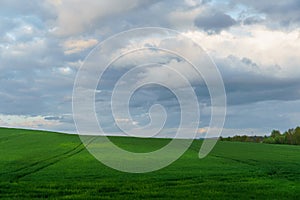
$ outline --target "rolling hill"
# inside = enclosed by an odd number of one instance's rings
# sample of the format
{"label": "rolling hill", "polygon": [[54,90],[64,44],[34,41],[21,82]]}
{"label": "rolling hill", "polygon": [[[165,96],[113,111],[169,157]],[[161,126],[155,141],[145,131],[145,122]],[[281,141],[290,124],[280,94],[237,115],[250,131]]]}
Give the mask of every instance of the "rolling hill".
{"label": "rolling hill", "polygon": [[[201,140],[195,140],[189,150],[178,160],[166,168],[155,172],[140,174],[123,173],[107,167],[95,159],[83,146],[78,136],[51,132],[4,128],[0,128],[0,199],[9,199],[56,198],[64,199],[202,199],[300,199],[300,146],[262,144],[219,141],[212,152],[205,159],[199,159],[198,154],[201,144]],[[112,142],[125,149],[136,152],[146,152],[158,149],[168,143],[169,139],[149,139],[117,137],[111,137]]]}

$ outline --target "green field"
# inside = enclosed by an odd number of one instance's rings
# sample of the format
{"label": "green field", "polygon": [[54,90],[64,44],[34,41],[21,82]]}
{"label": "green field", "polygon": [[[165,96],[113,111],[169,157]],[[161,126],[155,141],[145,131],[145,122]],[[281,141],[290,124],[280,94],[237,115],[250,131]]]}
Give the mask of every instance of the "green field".
{"label": "green field", "polygon": [[[300,146],[229,142],[218,142],[213,151],[205,158],[200,160],[197,155],[202,143],[198,140],[194,141],[190,149],[179,159],[169,166],[159,171],[143,174],[133,174],[120,172],[109,168],[103,165],[87,152],[76,135],[71,135],[48,132],[0,128],[0,181],[0,199],[44,198],[65,199],[190,199],[300,199]],[[165,139],[144,139],[115,137],[111,140],[123,148],[138,152],[150,151],[161,147],[170,141]]]}

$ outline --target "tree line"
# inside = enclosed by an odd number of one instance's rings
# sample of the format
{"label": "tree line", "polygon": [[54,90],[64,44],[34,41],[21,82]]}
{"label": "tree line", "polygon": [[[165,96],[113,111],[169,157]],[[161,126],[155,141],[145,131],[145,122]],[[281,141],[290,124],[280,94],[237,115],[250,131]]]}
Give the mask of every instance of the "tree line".
{"label": "tree line", "polygon": [[249,136],[245,135],[241,136],[237,135],[238,136],[228,137],[226,138],[220,137],[221,142],[222,141],[230,141],[249,142],[263,143],[276,144],[285,144],[296,145],[300,145],[300,127],[295,127],[297,128],[290,129],[282,133],[278,130],[274,130],[272,131],[270,136]]}

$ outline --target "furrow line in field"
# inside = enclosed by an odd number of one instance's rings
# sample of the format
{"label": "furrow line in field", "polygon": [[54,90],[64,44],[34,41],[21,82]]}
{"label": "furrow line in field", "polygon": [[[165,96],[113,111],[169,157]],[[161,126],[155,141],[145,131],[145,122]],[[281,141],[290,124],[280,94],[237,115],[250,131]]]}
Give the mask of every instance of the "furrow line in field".
{"label": "furrow line in field", "polygon": [[60,157],[69,153],[76,150],[77,149],[81,146],[82,146],[81,142],[80,144],[73,148],[67,151],[60,154],[55,155],[48,158],[37,161],[34,162],[26,166],[19,168],[15,170],[3,173],[0,173],[0,175],[14,173],[22,171],[35,166],[39,164],[47,161],[50,160]]}
{"label": "furrow line in field", "polygon": [[[13,171],[0,174],[0,175],[4,175],[15,174],[15,176],[14,180],[17,180],[24,177],[28,175],[36,172],[41,170],[58,162],[62,160],[70,157],[75,155],[79,153],[85,149],[85,146],[81,143],[72,149],[65,152],[61,154],[56,155],[49,158],[38,161],[26,166]],[[92,138],[90,142],[86,145],[88,145],[96,138]]]}
{"label": "furrow line in field", "polygon": [[234,161],[239,163],[248,165],[253,166],[258,166],[254,163],[246,161],[233,158],[226,157],[218,155],[212,154],[211,155],[211,156],[224,159]]}
{"label": "furrow line in field", "polygon": [[[51,162],[43,163],[39,163],[43,166],[40,166],[36,168],[30,169],[32,170],[18,175],[15,178],[15,180],[18,180],[26,176],[37,172],[48,167],[57,163],[63,160],[71,157],[85,150],[85,146],[82,144],[76,147],[78,147],[82,146],[82,148],[76,148],[72,151],[66,154],[66,153],[59,157],[55,157],[55,158],[51,160],[46,160]],[[96,138],[97,137],[93,137],[88,143],[87,145],[91,144]]]}
{"label": "furrow line in field", "polygon": [[3,142],[8,140],[12,138],[20,137],[21,136],[26,135],[26,133],[22,133],[20,134],[13,134],[9,136],[6,136],[0,137],[0,142]]}

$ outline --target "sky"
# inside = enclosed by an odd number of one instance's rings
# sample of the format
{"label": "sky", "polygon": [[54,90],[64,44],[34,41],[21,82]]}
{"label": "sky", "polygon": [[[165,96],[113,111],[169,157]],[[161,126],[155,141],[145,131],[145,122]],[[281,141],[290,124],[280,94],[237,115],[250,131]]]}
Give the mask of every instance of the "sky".
{"label": "sky", "polygon": [[[93,48],[115,34],[135,28],[150,27],[161,27],[175,30],[199,44],[214,62],[219,70],[224,82],[227,99],[227,114],[222,136],[241,134],[254,135],[265,135],[276,129],[283,131],[300,125],[300,4],[298,0],[273,1],[269,0],[258,1],[234,0],[169,0],[163,1],[113,0],[107,1],[81,0],[33,0],[29,1],[1,0],[0,5],[0,126],[49,130],[72,133],[76,132],[72,112],[72,93],[76,74]],[[166,88],[154,86],[140,88],[131,98],[130,107],[133,120],[126,118],[113,118],[109,105],[114,82],[130,69],[137,61],[147,63],[152,62],[165,64],[174,67],[187,74],[197,95],[200,107],[201,119],[198,129],[199,137],[207,132],[211,115],[210,95],[200,79],[194,78],[187,65],[180,60],[163,54],[155,55],[150,52],[138,52],[133,56],[128,56],[116,62],[105,74],[102,85],[98,86],[95,104],[99,120],[107,132],[114,134],[118,132],[116,123],[133,126],[146,125],[149,121],[149,108],[154,104],[161,104],[169,116],[165,125],[167,137],[178,126],[180,117],[178,102],[172,92]],[[149,66],[142,73],[148,78],[167,79],[168,75],[157,66]],[[143,45],[155,45],[155,41],[145,37]],[[176,77],[168,77],[175,87],[179,87]],[[194,54],[189,46],[182,46],[189,53]],[[119,44],[111,44],[111,49],[116,50]]]}

